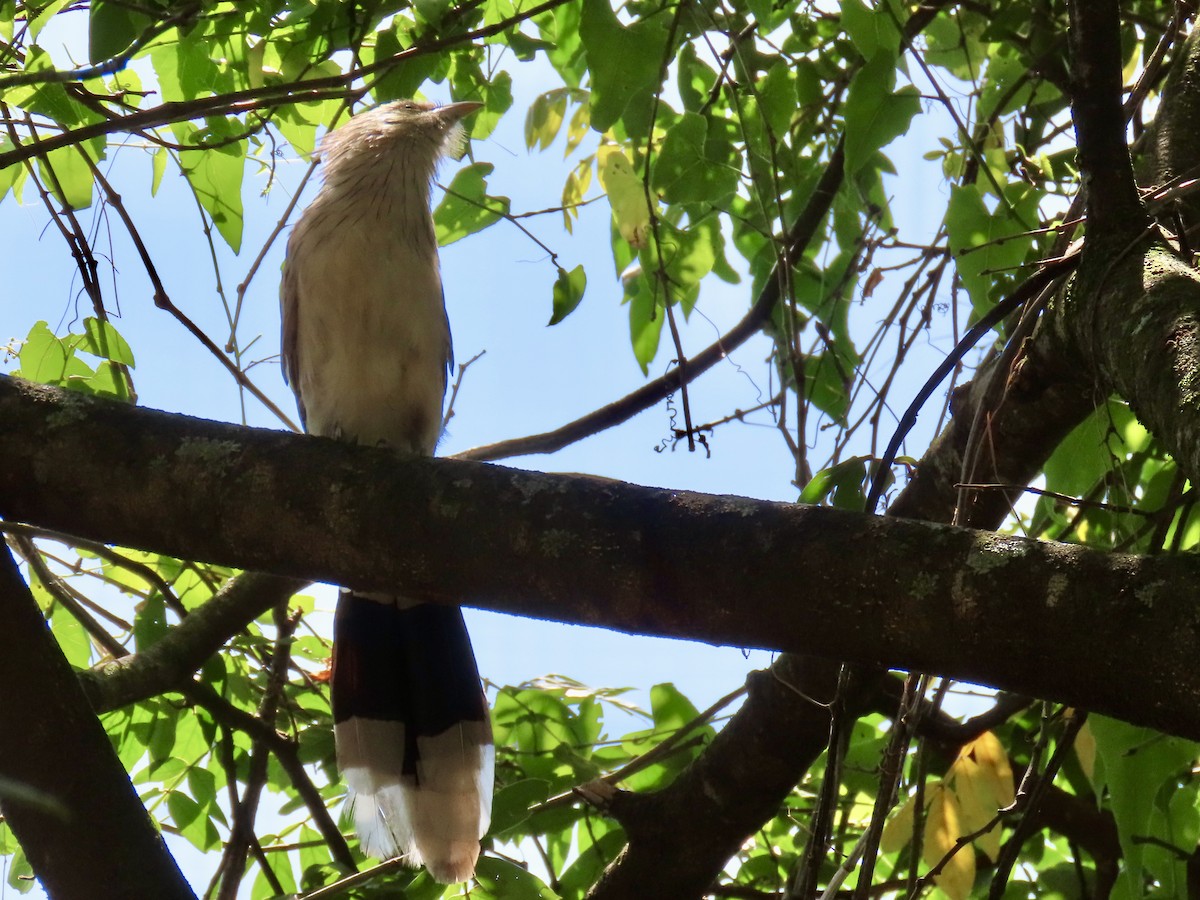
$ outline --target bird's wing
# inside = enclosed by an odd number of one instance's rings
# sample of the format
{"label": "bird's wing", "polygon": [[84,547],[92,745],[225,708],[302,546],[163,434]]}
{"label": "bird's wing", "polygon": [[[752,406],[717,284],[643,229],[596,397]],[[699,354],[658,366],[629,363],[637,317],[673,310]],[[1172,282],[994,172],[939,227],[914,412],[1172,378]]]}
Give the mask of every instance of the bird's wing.
{"label": "bird's wing", "polygon": [[444,394],[450,380],[453,376],[455,363],[454,357],[453,342],[448,316],[445,305],[444,292],[444,287],[442,293],[442,308],[446,326],[446,365],[444,374],[443,393]]}
{"label": "bird's wing", "polygon": [[300,303],[298,279],[295,264],[285,264],[280,289],[281,323],[281,364],[284,381],[291,387],[295,395],[302,426],[306,425],[306,413],[298,379],[299,368],[298,349],[298,326]]}

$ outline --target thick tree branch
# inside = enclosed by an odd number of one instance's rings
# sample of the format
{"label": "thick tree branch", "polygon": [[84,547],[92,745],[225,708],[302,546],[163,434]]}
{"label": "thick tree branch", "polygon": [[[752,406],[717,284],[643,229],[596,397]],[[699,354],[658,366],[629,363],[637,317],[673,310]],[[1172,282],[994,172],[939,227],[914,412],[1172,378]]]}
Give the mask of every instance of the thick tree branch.
{"label": "thick tree branch", "polygon": [[1077,138],[1079,161],[1086,190],[1090,242],[1100,237],[1108,247],[1110,238],[1127,239],[1145,228],[1148,218],[1139,198],[1126,138],[1126,118],[1122,103],[1122,60],[1119,0],[1074,0],[1069,3],[1072,89],[1072,110]]}
{"label": "thick tree branch", "polygon": [[181,690],[190,685],[193,674],[235,634],[260,615],[301,589],[307,581],[257,573],[246,573],[227,582],[220,592],[148,648],[137,653],[107,662],[79,676],[84,689],[97,712],[106,712],[171,690]]}
{"label": "thick tree branch", "polygon": [[[1170,184],[1178,187],[1200,176],[1200,67],[1200,29],[1194,29],[1184,44],[1180,55],[1171,68],[1158,110],[1149,132],[1148,150],[1145,168],[1147,181],[1156,188]],[[1195,192],[1183,194],[1176,202],[1186,228],[1192,232],[1200,222],[1200,201]]]}
{"label": "thick tree branch", "polygon": [[[646,896],[647,872],[653,872],[655,898],[687,900],[703,895],[745,838],[778,812],[782,801],[824,749],[829,729],[829,706],[837,686],[838,667],[826,661],[787,654],[769,670],[751,673],[747,702],[697,759],[668,789],[652,794],[617,793],[610,801],[610,811],[628,831],[629,842],[622,854],[595,885],[589,897],[637,899]],[[846,701],[859,715],[865,710],[867,694],[860,689]],[[680,829],[685,829],[689,839],[680,841]]]}
{"label": "thick tree branch", "polygon": [[1087,256],[1070,288],[1052,310],[1044,328],[1058,340],[1057,352],[1092,377],[1099,397],[1114,393],[1125,399],[1138,418],[1170,453],[1180,468],[1195,484],[1200,474],[1200,276],[1155,234],[1148,233],[1109,259]]}
{"label": "thick tree branch", "polygon": [[79,688],[72,669],[58,647],[5,545],[0,541],[0,632],[5,636],[0,661],[0,759],[4,760],[4,783],[0,787],[0,807],[47,893],[56,900],[93,900],[100,886],[105,897],[124,900],[153,896],[194,900],[194,896],[138,797],[107,736]]}
{"label": "thick tree branch", "polygon": [[[9,425],[0,436],[0,515],[116,543],[370,589],[398,589],[427,600],[462,603],[532,616],[719,643],[813,653],[871,664],[929,671],[1078,705],[1181,735],[1200,738],[1200,562],[1188,557],[1138,558],[966,530],[815,508],[660,490],[446,460],[402,459],[388,451],[174,416],[1,378],[0,417]],[[1078,623],[1091,623],[1083,640]]]}
{"label": "thick tree branch", "polygon": [[1014,372],[1007,369],[1005,355],[995,353],[981,366],[972,380],[955,390],[951,402],[953,417],[923,455],[908,482],[887,510],[890,515],[934,522],[951,522],[957,510],[959,522],[982,528],[997,528],[1010,512],[1018,490],[960,490],[973,433],[982,427],[985,450],[971,480],[1018,485],[1028,484],[1040,471],[1045,461],[1062,440],[1091,413],[1107,394],[1099,390],[1080,368],[1070,366],[1050,341],[1031,341]]}

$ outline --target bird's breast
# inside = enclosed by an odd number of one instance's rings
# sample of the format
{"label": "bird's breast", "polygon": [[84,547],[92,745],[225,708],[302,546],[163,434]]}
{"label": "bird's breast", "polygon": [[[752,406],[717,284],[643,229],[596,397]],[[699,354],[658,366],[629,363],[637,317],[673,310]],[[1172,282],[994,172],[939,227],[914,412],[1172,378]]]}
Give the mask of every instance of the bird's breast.
{"label": "bird's breast", "polygon": [[380,212],[352,219],[330,215],[330,220],[306,232],[304,242],[288,263],[297,266],[297,336],[298,386],[306,411],[309,431],[368,444],[386,444],[411,452],[432,453],[440,433],[450,342],[431,224],[427,217],[406,217]]}

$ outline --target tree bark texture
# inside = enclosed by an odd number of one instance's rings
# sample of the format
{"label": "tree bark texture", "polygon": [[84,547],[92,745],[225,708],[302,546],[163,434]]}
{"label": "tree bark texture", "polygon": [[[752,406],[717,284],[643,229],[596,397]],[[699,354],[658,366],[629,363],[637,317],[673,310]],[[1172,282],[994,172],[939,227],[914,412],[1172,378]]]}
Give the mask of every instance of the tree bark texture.
{"label": "tree bark texture", "polygon": [[5,637],[0,662],[0,758],[3,762],[0,808],[49,896],[55,900],[144,900],[150,885],[156,898],[194,900],[194,896],[140,800],[114,750],[5,545],[0,542],[0,633]]}
{"label": "tree bark texture", "polygon": [[760,647],[932,672],[1078,705],[1183,736],[1200,737],[1200,561],[1192,557],[1133,557],[970,530],[826,509],[647,488],[581,477],[547,475],[461,461],[400,458],[389,451],[174,416],[1,378],[0,417],[10,425],[0,436],[0,516],[157,552],[378,590],[396,589],[432,601],[460,603],[537,617],[744,647]]}

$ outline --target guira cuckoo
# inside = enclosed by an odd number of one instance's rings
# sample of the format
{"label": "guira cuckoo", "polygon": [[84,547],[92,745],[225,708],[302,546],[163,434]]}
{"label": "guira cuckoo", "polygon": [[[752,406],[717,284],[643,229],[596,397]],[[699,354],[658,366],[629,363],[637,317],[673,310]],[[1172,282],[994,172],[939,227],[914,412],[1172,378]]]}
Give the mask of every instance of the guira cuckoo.
{"label": "guira cuckoo", "polygon": [[[308,432],[363,444],[389,446],[403,453],[432,455],[442,430],[443,400],[453,361],[450,330],[444,304],[430,194],[435,168],[444,155],[459,157],[466,138],[460,121],[483,104],[466,101],[443,106],[408,100],[384,104],[356,116],[326,136],[320,146],[324,185],[297,222],[289,239],[281,289],[283,374],[297,398],[301,419]],[[401,855],[443,882],[464,881],[473,875],[481,838],[489,824],[493,775],[491,724],[470,641],[459,609],[385,594],[341,591],[334,623],[332,700],[338,763],[348,785],[358,831],[365,852],[384,859]]]}

